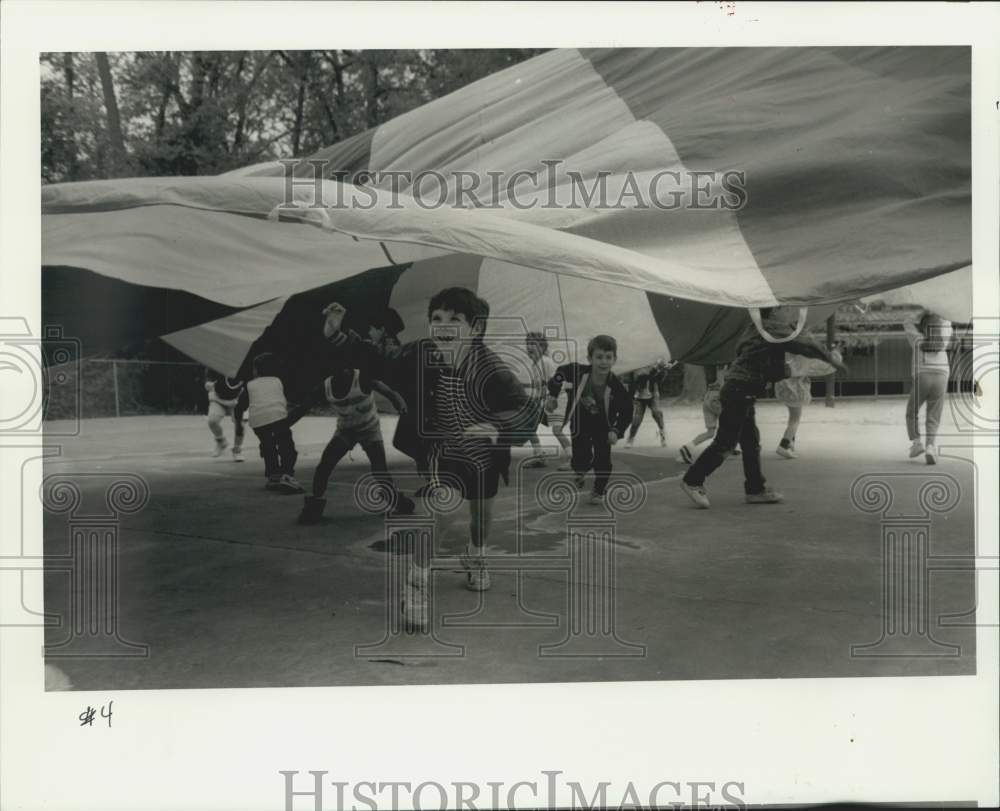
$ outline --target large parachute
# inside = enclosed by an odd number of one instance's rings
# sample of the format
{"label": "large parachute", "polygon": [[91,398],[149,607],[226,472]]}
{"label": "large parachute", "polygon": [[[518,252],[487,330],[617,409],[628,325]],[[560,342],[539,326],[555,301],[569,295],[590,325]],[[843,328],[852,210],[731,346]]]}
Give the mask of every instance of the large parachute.
{"label": "large parachute", "polygon": [[833,305],[939,276],[971,264],[970,51],[964,47],[555,50],[504,70],[294,164],[263,164],[218,177],[116,180],[46,186],[42,195],[43,318],[82,339],[85,351],[100,352],[138,338],[159,336],[202,363],[234,375],[259,348],[298,354],[311,351],[323,303],[340,298],[358,320],[389,304],[406,322],[405,339],[425,333],[427,299],[442,286],[463,285],[475,289],[492,304],[491,332],[498,342],[532,328],[565,342],[568,353],[598,332],[617,336],[621,369],[638,368],[664,356],[701,364],[727,361],[736,335],[749,323],[747,309],[782,304],[810,306],[819,318]]}

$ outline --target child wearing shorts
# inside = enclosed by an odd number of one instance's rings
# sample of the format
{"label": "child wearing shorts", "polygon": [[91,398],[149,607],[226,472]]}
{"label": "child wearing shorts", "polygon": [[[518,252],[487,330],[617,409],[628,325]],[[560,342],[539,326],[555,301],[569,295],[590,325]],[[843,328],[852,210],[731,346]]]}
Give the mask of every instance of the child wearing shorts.
{"label": "child wearing shorts", "polygon": [[632,447],[633,442],[647,410],[650,412],[657,427],[657,433],[661,447],[666,447],[666,439],[663,415],[659,402],[659,388],[668,371],[674,364],[668,365],[663,359],[659,359],[652,367],[635,375],[633,379],[632,388],[634,403],[633,416],[626,443],[626,447]]}
{"label": "child wearing shorts", "polygon": [[[775,453],[787,459],[798,458],[795,442],[804,407],[811,403],[811,377],[828,375],[836,371],[834,366],[821,360],[794,354],[786,354],[786,364],[791,375],[774,383],[774,397],[786,406],[788,413],[786,428]],[[830,354],[837,362],[842,360],[840,353],[835,350]]]}
{"label": "child wearing shorts", "polygon": [[212,455],[217,458],[222,455],[228,445],[221,423],[224,418],[231,417],[234,423],[234,439],[231,453],[234,462],[243,462],[242,447],[244,436],[243,416],[246,410],[248,401],[243,381],[216,374],[213,370],[208,370],[206,374],[205,387],[208,397],[208,405],[207,420],[209,428],[215,440],[215,447]]}
{"label": "child wearing shorts", "polygon": [[394,514],[412,514],[414,507],[412,500],[397,491],[388,470],[379,416],[373,394],[377,391],[389,400],[401,416],[406,414],[406,404],[398,394],[380,381],[372,379],[357,369],[344,369],[324,380],[324,393],[336,416],[337,421],[334,435],[324,449],[320,462],[315,471],[312,484],[312,495],[305,495],[303,508],[298,520],[299,524],[314,524],[320,522],[326,503],[325,495],[330,477],[339,461],[359,444],[369,460],[372,473],[380,483],[389,511]]}
{"label": "child wearing shorts", "polygon": [[[511,457],[511,445],[524,443],[534,429],[537,417],[522,384],[498,356],[484,345],[483,338],[490,311],[489,304],[467,288],[453,287],[442,290],[430,299],[427,312],[430,338],[407,344],[397,350],[385,349],[340,329],[346,309],[337,303],[325,308],[324,335],[332,344],[356,356],[362,369],[369,363],[373,376],[398,390],[419,391],[420,402],[411,404],[397,425],[394,445],[411,455],[419,454],[426,459],[433,486],[456,489],[469,506],[469,539],[460,558],[468,590],[485,591],[492,586],[485,554],[492,523],[493,503],[501,479],[507,481]],[[425,631],[429,624],[428,590],[431,549],[418,545],[404,583],[401,604],[404,623],[413,630]]]}
{"label": "child wearing shorts", "polygon": [[[725,373],[725,365],[713,367],[706,367],[707,386],[702,405],[703,418],[705,429],[689,442],[680,447],[676,461],[691,465],[694,460],[695,448],[704,442],[713,439],[718,427],[718,421],[722,408],[720,398],[720,393]],[[740,455],[740,449],[734,448],[730,455]]]}

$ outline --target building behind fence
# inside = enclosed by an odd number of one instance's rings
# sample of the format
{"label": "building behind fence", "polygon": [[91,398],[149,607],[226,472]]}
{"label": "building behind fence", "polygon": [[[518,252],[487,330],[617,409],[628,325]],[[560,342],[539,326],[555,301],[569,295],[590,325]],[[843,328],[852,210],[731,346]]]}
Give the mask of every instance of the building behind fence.
{"label": "building behind fence", "polygon": [[[80,416],[84,418],[126,416],[149,414],[204,414],[207,406],[203,366],[194,362],[114,359],[90,359],[47,369],[50,375],[57,370],[70,376],[69,385],[46,387],[45,418],[51,420]],[[902,318],[914,313],[893,310],[882,313],[864,313],[855,318],[838,312],[839,329],[837,336],[850,372],[836,376],[834,394],[838,397],[861,396],[875,397],[908,394],[912,386],[912,349],[902,326]],[[955,327],[960,337],[952,354],[953,368],[972,369],[975,364],[962,362],[964,356],[972,352],[972,336],[963,324]],[[683,384],[683,368],[679,366],[669,371],[661,392],[667,398],[680,395]],[[974,385],[971,379],[957,379],[953,376],[949,387],[951,391],[971,391]],[[825,378],[812,380],[814,397],[822,397],[825,392]],[[75,393],[79,386],[81,414],[76,415]]]}

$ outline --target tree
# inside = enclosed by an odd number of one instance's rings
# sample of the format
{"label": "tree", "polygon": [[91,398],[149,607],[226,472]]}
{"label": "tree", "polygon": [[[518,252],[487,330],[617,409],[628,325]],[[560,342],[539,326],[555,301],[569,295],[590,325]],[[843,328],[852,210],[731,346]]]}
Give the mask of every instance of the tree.
{"label": "tree", "polygon": [[128,162],[120,116],[112,74],[107,54],[103,52],[96,52],[94,55],[100,79],[105,110],[108,139],[110,147],[109,164],[109,174],[113,177],[126,172]]}

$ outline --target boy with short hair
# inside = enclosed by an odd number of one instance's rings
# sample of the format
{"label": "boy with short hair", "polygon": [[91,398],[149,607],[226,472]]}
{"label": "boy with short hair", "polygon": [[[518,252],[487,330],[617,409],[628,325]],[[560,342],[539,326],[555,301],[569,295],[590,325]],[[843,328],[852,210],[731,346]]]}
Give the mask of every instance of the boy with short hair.
{"label": "boy with short hair", "polygon": [[588,364],[571,363],[558,367],[555,375],[549,380],[547,410],[553,411],[558,407],[556,398],[565,383],[572,386],[571,403],[567,408],[567,419],[570,425],[572,438],[572,465],[578,488],[583,489],[585,474],[592,468],[596,474],[590,504],[602,504],[612,469],[611,448],[630,426],[633,412],[632,399],[623,383],[611,370],[617,358],[617,342],[611,335],[597,335],[587,344]]}
{"label": "boy with short hair", "polygon": [[[752,323],[746,328],[736,347],[736,358],[729,367],[720,394],[721,410],[718,429],[712,442],[687,471],[679,486],[698,508],[707,509],[710,504],[704,485],[705,479],[720,466],[739,442],[741,447],[744,472],[745,501],[750,504],[769,504],[782,502],[784,496],[767,487],[760,465],[760,436],[755,420],[755,400],[764,394],[767,383],[784,379],[788,374],[784,353],[789,352],[826,361],[840,370],[847,370],[843,364],[812,339],[804,337],[777,343],[767,341]],[[761,308],[762,328],[773,337],[781,338],[790,335],[791,326],[774,311],[779,308]]]}
{"label": "boy with short hair", "polygon": [[265,464],[266,488],[288,494],[303,493],[303,489],[293,476],[297,454],[291,432],[289,408],[285,395],[284,384],[278,375],[279,365],[277,357],[271,353],[262,353],[253,359],[254,378],[246,384],[250,408],[250,425],[260,441],[260,452]]}
{"label": "boy with short hair", "polygon": [[[415,458],[426,458],[433,483],[457,489],[469,505],[469,542],[460,558],[469,590],[486,591],[491,584],[484,553],[492,523],[493,502],[501,477],[506,481],[510,464],[510,445],[524,443],[533,427],[534,412],[519,380],[497,355],[484,345],[483,336],[490,311],[489,304],[467,288],[451,287],[438,292],[428,303],[429,338],[410,343],[396,350],[382,348],[340,329],[346,310],[339,303],[327,306],[324,334],[331,343],[356,356],[359,364],[371,364],[373,376],[385,381],[397,391],[416,391],[420,395],[398,422],[393,445]],[[429,624],[427,594],[431,549],[418,548],[404,584],[402,606],[404,621],[411,629],[425,630]]]}

